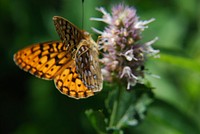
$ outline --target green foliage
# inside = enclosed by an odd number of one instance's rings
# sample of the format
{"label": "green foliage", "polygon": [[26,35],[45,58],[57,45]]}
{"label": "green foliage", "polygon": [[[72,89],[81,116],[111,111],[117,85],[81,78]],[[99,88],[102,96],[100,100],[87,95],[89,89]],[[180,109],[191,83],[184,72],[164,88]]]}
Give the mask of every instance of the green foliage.
{"label": "green foliage", "polygon": [[151,89],[143,85],[138,85],[129,91],[128,92],[124,86],[115,85],[109,92],[107,99],[105,101],[106,110],[107,116],[106,116],[102,113],[106,111],[94,111],[91,109],[86,111],[86,114],[91,123],[98,133],[114,133],[112,134],[123,133],[124,128],[132,127],[138,125],[141,120],[145,119],[146,114],[147,110],[147,106],[152,102],[153,98],[153,93]]}
{"label": "green foliage", "polygon": [[[96,22],[89,21],[89,17],[95,17],[102,16],[94,8],[103,6],[109,11],[111,6],[122,1],[110,0],[85,0],[84,6],[85,11],[82,17],[82,12],[81,1],[67,0],[46,0],[42,1],[28,0],[13,1],[7,0],[1,0],[0,3],[0,34],[1,40],[0,49],[1,73],[0,78],[1,82],[0,87],[1,117],[1,126],[0,133],[25,134],[41,134],[45,133],[52,134],[57,133],[61,134],[68,133],[109,133],[170,134],[196,134],[200,133],[200,94],[199,90],[200,84],[200,22],[199,10],[200,4],[200,0],[170,0],[166,1],[154,0],[125,0],[125,3],[136,8],[141,20],[156,19],[142,35],[145,40],[149,40],[158,35],[159,39],[153,47],[161,50],[160,55],[160,59],[152,59],[146,62],[145,67],[150,74],[145,76],[154,88],[143,85],[138,85],[129,92],[125,90],[123,86],[117,86],[111,83],[111,87],[105,84],[103,91],[96,96],[83,100],[77,101],[60,94],[56,89],[52,81],[48,82],[34,77],[20,70],[15,65],[12,59],[14,53],[18,50],[33,43],[59,39],[52,22],[52,16],[57,15],[62,16],[68,19],[79,27],[91,32],[93,37],[98,38],[92,31],[90,27],[95,27],[101,30],[104,26]],[[159,75],[160,79],[154,78],[152,74]],[[84,16],[84,24],[81,23]]]}
{"label": "green foliage", "polygon": [[86,110],[85,113],[93,126],[98,133],[101,134],[105,134],[106,132],[106,125],[105,118],[102,112],[103,111],[95,111],[92,109],[88,110]]}
{"label": "green foliage", "polygon": [[195,72],[200,73],[200,63],[197,61],[193,59],[179,56],[174,56],[176,55],[162,53],[161,55],[160,53],[161,58],[158,60],[163,61],[170,64],[175,65],[181,68],[190,70],[193,71],[197,71]]}

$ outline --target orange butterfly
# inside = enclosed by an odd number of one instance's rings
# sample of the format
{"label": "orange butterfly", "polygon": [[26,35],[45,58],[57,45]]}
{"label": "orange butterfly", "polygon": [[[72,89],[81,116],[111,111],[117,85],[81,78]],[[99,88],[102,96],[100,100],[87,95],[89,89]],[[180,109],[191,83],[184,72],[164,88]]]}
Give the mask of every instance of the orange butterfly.
{"label": "orange butterfly", "polygon": [[36,76],[47,80],[51,80],[53,79],[58,90],[63,94],[76,99],[85,98],[92,96],[97,92],[100,92],[102,89],[103,78],[101,72],[99,64],[98,53],[98,44],[94,41],[89,33],[83,30],[79,30],[77,27],[67,20],[63,18],[58,16],[54,16],[53,19],[56,30],[60,37],[62,41],[57,41],[41,43],[35,44],[27,47],[17,52],[14,56],[14,60],[17,65],[22,69]]}

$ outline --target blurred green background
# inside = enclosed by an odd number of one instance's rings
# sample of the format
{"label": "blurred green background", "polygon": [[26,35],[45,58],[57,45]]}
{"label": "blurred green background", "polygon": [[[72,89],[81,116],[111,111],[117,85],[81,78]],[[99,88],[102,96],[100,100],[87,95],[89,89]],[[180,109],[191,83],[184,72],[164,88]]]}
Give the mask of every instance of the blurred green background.
{"label": "blurred green background", "polygon": [[[52,17],[56,15],[65,17],[79,27],[83,28],[93,34],[93,36],[96,40],[97,36],[90,28],[95,27],[103,31],[103,25],[99,22],[93,22],[88,19],[91,17],[101,17],[101,14],[94,9],[103,5],[109,12],[112,5],[117,4],[122,1],[116,0],[85,0],[84,7],[84,16],[82,13],[82,5],[81,0],[45,0],[41,1],[37,0],[0,0],[0,61],[1,65],[0,86],[0,133],[5,134],[42,134],[46,133],[51,134],[57,133],[61,134],[68,133],[96,133],[94,129],[86,117],[84,111],[90,108],[97,110],[104,108],[104,100],[107,96],[107,92],[103,91],[94,97],[79,101],[72,99],[60,94],[55,87],[53,81],[46,81],[35,77],[19,69],[13,61],[13,54],[20,49],[31,44],[41,42],[59,39],[52,21]],[[146,134],[196,134],[200,133],[200,41],[200,1],[198,0],[136,0],[126,0],[125,3],[136,8],[141,20],[155,19],[143,33],[143,41],[149,41],[158,35],[159,39],[155,44],[153,48],[160,49],[160,59],[151,59],[147,62],[146,66],[152,74],[159,75],[160,79],[155,78],[148,74],[147,77],[155,88],[154,91],[156,98],[147,111],[146,119],[137,126],[125,130],[125,133]],[[81,23],[84,17],[84,24]]]}

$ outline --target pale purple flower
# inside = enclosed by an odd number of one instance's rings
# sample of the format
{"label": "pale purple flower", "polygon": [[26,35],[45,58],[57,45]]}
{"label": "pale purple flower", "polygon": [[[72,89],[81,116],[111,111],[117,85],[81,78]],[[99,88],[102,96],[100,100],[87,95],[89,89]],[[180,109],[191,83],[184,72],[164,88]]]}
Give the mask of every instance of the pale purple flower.
{"label": "pale purple flower", "polygon": [[98,30],[94,28],[91,28],[101,36],[100,41],[98,42],[101,46],[100,47],[103,51],[103,58],[99,60],[103,64],[102,73],[105,80],[112,82],[114,78],[124,79],[127,83],[127,89],[130,89],[130,86],[133,86],[138,83],[141,83],[141,80],[144,76],[144,71],[143,69],[145,60],[150,56],[158,57],[159,50],[154,50],[151,45],[159,38],[156,38],[150,41],[145,43],[141,43],[141,32],[148,28],[147,24],[148,24],[156,19],[152,19],[145,21],[141,21],[137,15],[135,8],[127,6],[120,4],[113,7],[110,15],[106,10],[102,7],[96,9],[103,14],[103,18],[92,18],[90,20],[101,21],[107,24],[107,25],[103,31]]}

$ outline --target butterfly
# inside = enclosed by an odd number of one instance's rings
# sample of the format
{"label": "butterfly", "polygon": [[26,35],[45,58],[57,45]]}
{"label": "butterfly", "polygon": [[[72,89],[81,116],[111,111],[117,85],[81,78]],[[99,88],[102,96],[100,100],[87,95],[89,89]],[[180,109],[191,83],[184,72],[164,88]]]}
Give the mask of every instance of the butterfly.
{"label": "butterfly", "polygon": [[14,55],[14,60],[17,65],[22,69],[36,76],[37,77],[42,78],[48,80],[54,80],[55,85],[58,90],[63,94],[76,99],[86,98],[92,96],[96,93],[102,90],[103,79],[100,68],[98,54],[99,56],[98,48],[98,44],[94,41],[89,33],[76,27],[76,26],[64,18],[59,16],[54,16],[53,21],[57,32],[60,37],[61,41],[51,41],[42,43],[34,44],[16,52]]}

